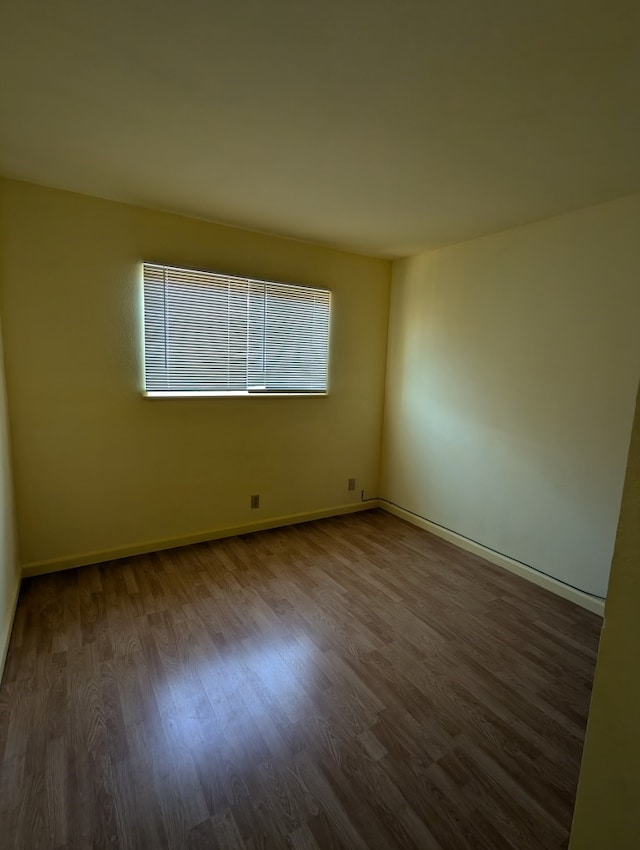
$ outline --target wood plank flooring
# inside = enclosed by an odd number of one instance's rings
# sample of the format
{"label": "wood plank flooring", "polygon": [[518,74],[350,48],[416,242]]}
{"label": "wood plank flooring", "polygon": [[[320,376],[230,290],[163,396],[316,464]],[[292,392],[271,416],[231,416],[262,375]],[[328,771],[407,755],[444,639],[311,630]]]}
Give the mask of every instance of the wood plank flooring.
{"label": "wood plank flooring", "polygon": [[555,850],[567,845],[600,626],[600,618],[379,510],[67,571],[24,581],[0,697],[0,846],[19,850],[89,848],[256,850],[260,848],[392,850]]}

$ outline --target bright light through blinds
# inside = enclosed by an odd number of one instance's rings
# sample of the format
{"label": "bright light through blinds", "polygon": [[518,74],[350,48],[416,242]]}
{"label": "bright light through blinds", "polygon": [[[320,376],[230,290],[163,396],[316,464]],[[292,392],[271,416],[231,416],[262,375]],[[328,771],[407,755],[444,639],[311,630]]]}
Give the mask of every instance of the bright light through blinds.
{"label": "bright light through blinds", "polygon": [[327,393],[328,360],[331,293],[326,290],[148,263],[143,263],[144,292],[145,388],[147,394],[194,394]]}

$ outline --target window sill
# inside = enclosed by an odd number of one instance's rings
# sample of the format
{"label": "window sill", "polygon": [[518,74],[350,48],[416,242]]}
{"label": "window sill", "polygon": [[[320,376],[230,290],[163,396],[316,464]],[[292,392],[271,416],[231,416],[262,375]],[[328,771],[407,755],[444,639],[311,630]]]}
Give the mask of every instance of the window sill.
{"label": "window sill", "polygon": [[308,398],[327,397],[329,393],[327,391],[321,392],[250,392],[242,391],[220,392],[177,392],[169,391],[165,392],[157,391],[151,392],[142,392],[143,397],[149,399],[201,398],[302,398]]}

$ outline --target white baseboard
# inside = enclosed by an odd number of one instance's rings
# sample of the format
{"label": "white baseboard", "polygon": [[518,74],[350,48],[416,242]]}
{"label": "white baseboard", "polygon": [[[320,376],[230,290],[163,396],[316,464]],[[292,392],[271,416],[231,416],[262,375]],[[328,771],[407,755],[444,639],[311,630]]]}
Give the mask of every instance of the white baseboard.
{"label": "white baseboard", "polygon": [[179,537],[161,539],[140,544],[63,557],[50,560],[30,563],[22,565],[22,577],[30,577],[137,555],[259,531],[372,509],[379,507],[378,501],[371,500],[366,503],[359,502],[316,511],[275,517],[238,526],[216,529]]}
{"label": "white baseboard", "polygon": [[[318,511],[281,516],[246,524],[172,538],[166,538],[139,544],[26,564],[22,566],[22,577],[30,577],[137,555],[264,530],[362,511],[380,508],[457,546],[530,581],[599,615],[604,616],[604,601],[566,585],[559,581],[479,544],[383,500],[370,499],[365,502],[338,506]],[[5,661],[19,590],[19,586],[13,605],[12,619],[0,645],[0,674]]]}
{"label": "white baseboard", "polygon": [[0,637],[0,685],[2,682],[3,674],[9,647],[17,606],[20,590],[21,581],[18,580],[13,600],[10,606],[10,614]]}
{"label": "white baseboard", "polygon": [[381,500],[378,507],[453,544],[460,548],[478,555],[493,564],[499,566],[536,584],[600,616],[604,616],[604,601],[579,590],[571,587],[530,567],[524,565],[504,555],[495,552],[461,535],[443,528],[408,511]]}

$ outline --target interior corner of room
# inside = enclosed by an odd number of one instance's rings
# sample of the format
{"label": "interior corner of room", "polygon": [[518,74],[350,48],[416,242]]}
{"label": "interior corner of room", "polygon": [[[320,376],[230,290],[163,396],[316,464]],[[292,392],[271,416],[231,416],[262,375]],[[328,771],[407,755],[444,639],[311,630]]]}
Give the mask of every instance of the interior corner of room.
{"label": "interior corner of room", "polygon": [[[29,576],[141,552],[379,506],[601,614],[613,554],[638,383],[640,291],[636,284],[640,196],[630,197],[394,262],[344,253],[15,181],[3,180],[2,324],[7,403],[1,416],[3,549],[0,582],[2,658],[6,654],[21,575]],[[235,270],[251,255],[254,271],[287,279],[322,281],[331,286],[335,303],[331,343],[331,393],[323,399],[266,398],[256,407],[242,399],[193,399],[151,404],[141,394],[140,260],[161,250],[190,263]],[[580,789],[586,801],[593,788],[598,755],[589,758]],[[600,712],[594,723],[594,749],[603,745]],[[249,506],[251,493],[261,493],[259,517]]]}
{"label": "interior corner of room", "polygon": [[[527,723],[526,708],[502,715],[499,698],[517,693],[519,671],[478,666],[466,717],[488,748],[498,740],[504,763],[479,748],[462,786],[477,788],[475,767],[507,780],[537,813],[533,789],[549,799],[550,848],[569,840],[571,850],[635,850],[638,832],[638,714],[640,467],[640,206],[636,109],[638,4],[445,3],[410,4],[401,12],[387,0],[294,9],[291,3],[207,6],[160,3],[153,15],[137,0],[89,11],[76,0],[56,9],[13,0],[1,14],[4,124],[0,156],[0,683],[19,708],[23,692],[1,676],[11,666],[25,595],[92,571],[118,569],[112,562],[140,555],[180,560],[180,547],[226,540],[230,547],[305,527],[313,550],[316,520],[359,523],[361,537],[381,523],[412,536],[405,565],[422,588],[422,566],[412,561],[428,531],[443,575],[463,551],[470,573],[458,579],[473,600],[469,576],[492,583],[484,598],[506,609],[511,631],[495,632],[489,610],[487,633],[517,654],[524,635],[538,630],[532,689],[541,723],[511,751],[500,736],[515,716],[514,741]],[[316,392],[268,392],[259,380],[230,392],[146,390],[144,265],[326,293],[323,380]],[[348,744],[373,770],[398,770],[376,815],[405,818],[385,846],[406,846],[404,828],[429,841],[420,788],[410,806],[396,788],[415,786],[408,751],[376,690],[374,680],[358,680],[354,699],[365,720]],[[8,813],[27,830],[38,804],[57,814],[56,782],[64,738],[53,735],[46,766],[32,763],[20,807]],[[521,827],[535,845],[536,824],[519,820],[507,839],[494,828],[488,786],[463,802],[464,816],[486,826],[489,846],[517,846]],[[317,812],[305,820],[275,800],[290,846],[323,847],[333,822]],[[232,791],[220,810],[202,787],[189,829],[230,827],[238,809]],[[446,739],[452,775],[438,762],[442,740],[426,742],[436,756],[422,775],[426,788],[452,787],[459,729]],[[554,787],[553,766],[567,740],[577,770],[585,741],[573,830],[566,823],[575,800],[571,776]],[[317,797],[336,812],[351,790],[342,773],[335,790],[301,758]],[[326,667],[318,673],[328,713],[346,714]],[[391,608],[399,594],[376,574],[365,580]],[[283,752],[296,744],[259,715]],[[20,778],[25,756],[9,749],[9,775]],[[444,645],[428,621],[416,643]],[[531,600],[529,631],[519,632],[520,604]],[[585,724],[600,626],[602,630],[586,739]],[[577,663],[566,684],[558,645]],[[462,829],[449,809],[433,830]],[[341,814],[348,846],[368,846],[352,829]],[[405,609],[385,634],[402,640]],[[373,668],[385,638],[369,634]],[[504,827],[513,813],[503,801],[494,821]],[[296,639],[313,645],[313,627],[305,622]],[[322,592],[331,600],[337,575],[326,574]],[[331,565],[338,571],[352,556],[347,545]],[[344,682],[358,677],[333,653]],[[421,683],[447,667],[436,657]],[[366,834],[368,802],[354,809]],[[506,603],[501,593],[509,580],[520,589]],[[408,710],[401,715],[417,735],[421,725]],[[526,757],[541,770],[527,785]],[[283,590],[282,611],[296,610]],[[216,654],[227,638],[210,637]],[[384,569],[397,566],[387,551]],[[351,651],[345,628],[338,638]]]}
{"label": "interior corner of room", "polygon": [[[2,320],[18,547],[22,572],[29,575],[255,528],[370,507],[373,502],[593,609],[602,610],[613,551],[640,364],[640,290],[635,283],[640,197],[633,196],[393,262],[295,242],[15,181],[3,180]],[[251,272],[282,279],[321,282],[332,288],[331,393],[323,399],[265,398],[257,407],[243,399],[196,399],[149,404],[141,395],[141,258],[160,254],[205,267],[240,270],[251,256]],[[9,472],[5,471],[5,525],[10,528]],[[250,509],[249,494],[261,493],[260,515]],[[13,577],[5,593],[5,613],[13,605]]]}

